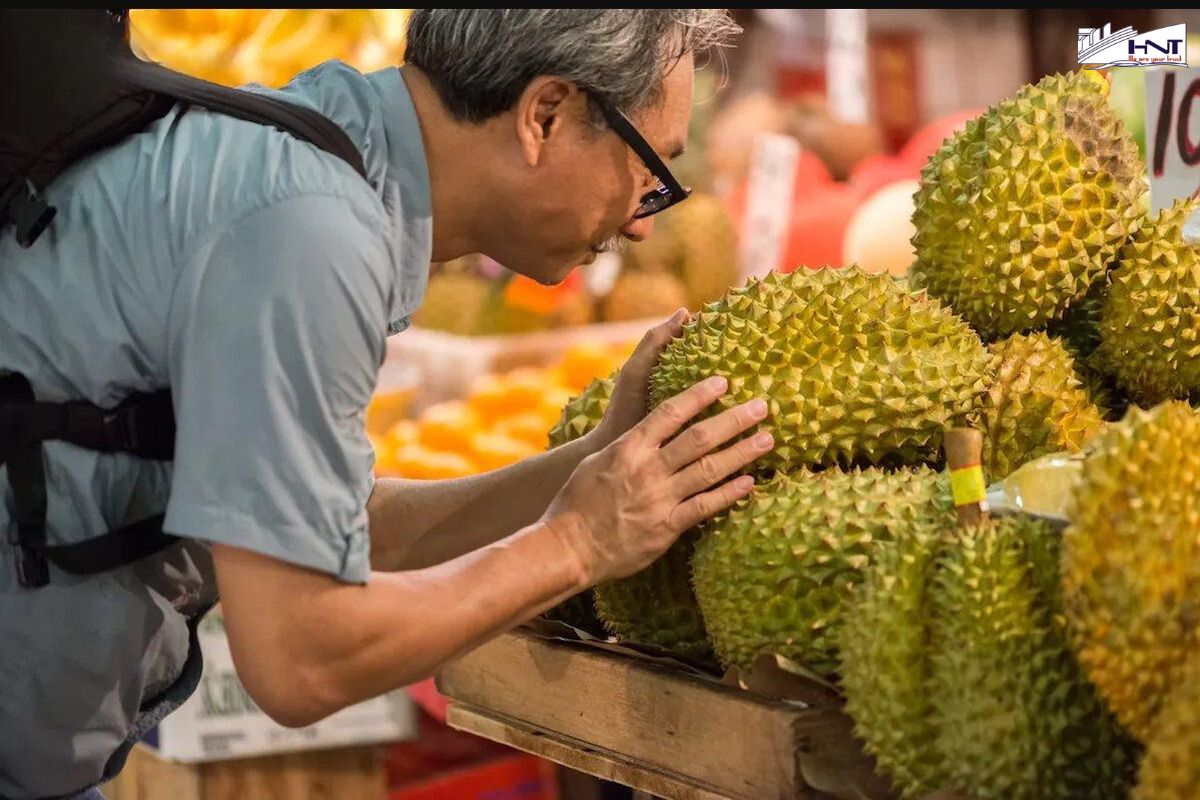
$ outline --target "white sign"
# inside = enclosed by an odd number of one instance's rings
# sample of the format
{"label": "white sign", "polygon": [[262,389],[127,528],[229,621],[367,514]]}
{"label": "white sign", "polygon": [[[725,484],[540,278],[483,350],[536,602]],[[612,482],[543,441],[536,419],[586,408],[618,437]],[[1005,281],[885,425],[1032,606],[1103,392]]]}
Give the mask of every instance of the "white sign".
{"label": "white sign", "polygon": [[[1200,69],[1152,70],[1146,73],[1146,160],[1151,193],[1151,207],[1154,212],[1168,207],[1178,198],[1200,196]],[[1193,215],[1185,229],[1185,235],[1195,239],[1200,231],[1200,215]]]}
{"label": "white sign", "polygon": [[1078,63],[1100,68],[1119,66],[1187,66],[1186,35],[1186,25],[1179,24],[1141,33],[1129,26],[1115,32],[1111,31],[1111,23],[1106,23],[1102,28],[1079,28],[1077,44]]}
{"label": "white sign", "polygon": [[796,168],[800,152],[799,141],[790,136],[767,133],[756,137],[747,189],[748,195],[744,212],[740,257],[743,277],[766,275],[770,270],[784,266],[781,262],[790,229]]}
{"label": "white sign", "polygon": [[827,49],[826,79],[829,108],[835,118],[848,123],[861,124],[868,122],[869,108],[867,22],[866,9],[826,9]]}

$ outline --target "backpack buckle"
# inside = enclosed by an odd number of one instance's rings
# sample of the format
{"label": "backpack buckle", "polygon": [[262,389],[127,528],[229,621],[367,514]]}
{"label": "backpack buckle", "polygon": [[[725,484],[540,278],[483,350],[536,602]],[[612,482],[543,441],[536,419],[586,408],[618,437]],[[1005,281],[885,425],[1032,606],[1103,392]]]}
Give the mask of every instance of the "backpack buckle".
{"label": "backpack buckle", "polygon": [[8,217],[16,226],[15,234],[17,241],[22,248],[29,248],[55,217],[57,209],[47,204],[30,181],[25,180],[25,191],[19,193],[9,202]]}
{"label": "backpack buckle", "polygon": [[140,443],[140,439],[136,417],[137,415],[136,407],[128,406],[117,408],[102,417],[102,425],[106,442],[115,450],[126,451],[138,451]]}
{"label": "backpack buckle", "polygon": [[26,588],[37,588],[47,585],[49,581],[48,564],[43,554],[27,543],[19,533],[15,536],[9,536],[9,542],[13,549],[15,566],[19,585]]}

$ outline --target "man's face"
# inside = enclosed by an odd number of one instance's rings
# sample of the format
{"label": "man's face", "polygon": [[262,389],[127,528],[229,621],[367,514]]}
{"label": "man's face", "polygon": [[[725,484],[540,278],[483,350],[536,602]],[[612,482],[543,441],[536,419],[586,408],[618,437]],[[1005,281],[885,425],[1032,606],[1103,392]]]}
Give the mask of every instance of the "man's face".
{"label": "man's face", "polygon": [[[503,214],[514,228],[497,246],[496,259],[512,269],[544,284],[559,283],[576,266],[593,262],[600,251],[611,248],[625,238],[639,242],[651,233],[654,218],[633,219],[642,197],[657,185],[657,180],[624,140],[609,128],[598,130],[585,119],[582,96],[577,103],[563,110],[562,127],[545,141],[543,159],[522,183],[519,205]],[[631,116],[632,122],[665,163],[681,154],[686,141],[693,96],[693,60],[690,54],[679,61],[664,78],[660,103]]]}

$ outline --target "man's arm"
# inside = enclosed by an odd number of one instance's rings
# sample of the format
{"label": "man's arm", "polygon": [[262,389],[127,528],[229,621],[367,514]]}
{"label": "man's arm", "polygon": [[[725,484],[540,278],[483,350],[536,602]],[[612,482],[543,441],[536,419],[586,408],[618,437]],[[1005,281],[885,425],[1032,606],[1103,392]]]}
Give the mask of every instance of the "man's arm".
{"label": "man's arm", "polygon": [[368,504],[372,569],[382,571],[418,569],[444,562],[497,541],[537,520],[582,459],[596,450],[596,439],[585,437],[499,470],[473,476],[443,481],[420,481],[382,478],[377,481]]}
{"label": "man's arm", "polygon": [[584,437],[502,469],[470,477],[441,481],[378,480],[369,501],[372,569],[387,571],[420,568],[439,564],[497,541],[537,520],[583,458],[600,450],[640,421],[646,413],[646,393],[650,372],[662,348],[680,332],[688,314],[684,309],[647,332],[622,369],[602,424]]}
{"label": "man's arm", "polygon": [[235,547],[214,545],[213,553],[234,662],[249,694],[269,716],[286,725],[307,725],[341,708],[426,677],[447,660],[597,582],[623,577],[647,566],[675,541],[680,533],[748,495],[754,482],[745,476],[713,487],[771,448],[754,436],[718,451],[713,450],[763,419],[766,403],[746,403],[695,425],[677,437],[678,430],[725,390],[724,381],[710,379],[669,400],[614,443],[584,460],[554,499],[543,519],[500,541],[437,566],[395,574],[373,573],[367,585],[349,585],[326,575]]}

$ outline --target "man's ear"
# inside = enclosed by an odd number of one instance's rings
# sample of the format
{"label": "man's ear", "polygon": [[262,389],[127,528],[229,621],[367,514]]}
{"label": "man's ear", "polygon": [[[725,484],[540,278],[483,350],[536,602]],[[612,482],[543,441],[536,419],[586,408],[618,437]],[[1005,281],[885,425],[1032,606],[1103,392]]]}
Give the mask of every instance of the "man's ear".
{"label": "man's ear", "polygon": [[542,76],[533,80],[526,88],[518,100],[516,110],[517,135],[521,150],[528,166],[536,166],[540,163],[547,142],[562,131],[565,111],[572,96],[579,94],[578,90],[571,82],[550,76]]}

